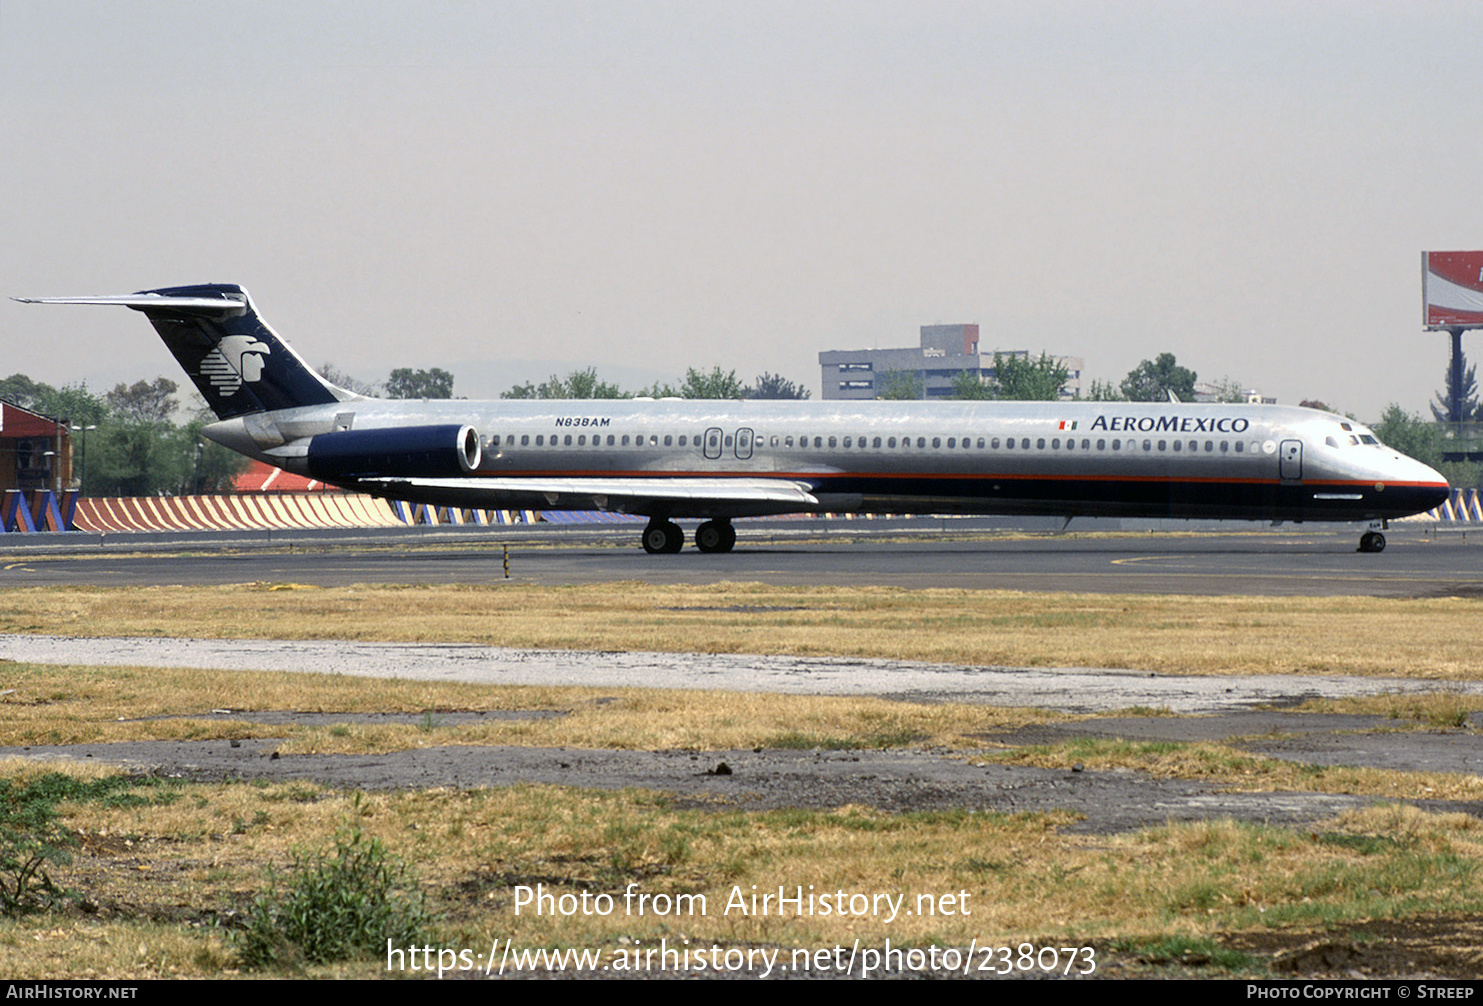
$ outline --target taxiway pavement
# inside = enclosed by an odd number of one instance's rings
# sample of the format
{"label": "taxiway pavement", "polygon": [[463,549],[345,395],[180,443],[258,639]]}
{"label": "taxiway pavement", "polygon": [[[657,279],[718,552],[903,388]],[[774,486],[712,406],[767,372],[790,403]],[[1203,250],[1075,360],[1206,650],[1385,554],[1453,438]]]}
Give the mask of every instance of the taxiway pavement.
{"label": "taxiway pavement", "polygon": [[1391,529],[1388,550],[1377,554],[1356,552],[1357,535],[1347,530],[1284,530],[1243,533],[1007,534],[947,538],[907,527],[832,530],[826,537],[800,532],[746,529],[732,553],[703,555],[690,548],[677,555],[648,555],[636,546],[636,526],[572,530],[542,537],[476,534],[357,538],[322,536],[272,542],[176,537],[162,544],[146,536],[113,536],[103,544],[66,549],[37,547],[5,552],[31,543],[0,542],[0,587],[77,585],[128,586],[169,584],[210,585],[251,582],[288,582],[332,586],[360,583],[526,583],[560,585],[637,581],[658,584],[760,582],[778,585],[866,585],[1079,592],[1221,595],[1426,597],[1483,595],[1483,533],[1439,533],[1429,527]]}

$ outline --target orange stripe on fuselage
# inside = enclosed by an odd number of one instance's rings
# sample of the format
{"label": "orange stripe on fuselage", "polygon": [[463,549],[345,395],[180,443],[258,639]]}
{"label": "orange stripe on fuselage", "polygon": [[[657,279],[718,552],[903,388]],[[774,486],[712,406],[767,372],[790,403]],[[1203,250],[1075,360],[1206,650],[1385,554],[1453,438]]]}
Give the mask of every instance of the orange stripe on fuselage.
{"label": "orange stripe on fuselage", "polygon": [[[553,470],[527,471],[486,471],[470,474],[470,478],[603,478],[664,479],[677,478],[722,479],[735,478],[809,481],[822,479],[979,480],[991,479],[1012,480],[1113,482],[1167,482],[1238,485],[1282,485],[1285,481],[1279,478],[1237,478],[1217,476],[1166,476],[1030,473],[859,472],[855,471],[807,472],[755,471]],[[1367,480],[1299,479],[1296,484],[1316,486],[1372,487],[1377,483]],[[1385,481],[1387,487],[1442,488],[1446,483],[1414,481]]]}

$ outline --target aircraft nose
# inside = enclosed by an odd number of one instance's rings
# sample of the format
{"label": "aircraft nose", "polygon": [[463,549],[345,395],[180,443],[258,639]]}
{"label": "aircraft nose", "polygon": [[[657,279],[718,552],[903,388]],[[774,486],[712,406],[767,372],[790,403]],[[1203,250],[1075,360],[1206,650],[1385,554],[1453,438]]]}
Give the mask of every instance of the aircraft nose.
{"label": "aircraft nose", "polygon": [[1433,488],[1438,497],[1437,504],[1438,506],[1450,496],[1451,489],[1450,484],[1445,477],[1435,470],[1428,467],[1426,470],[1429,476],[1435,480]]}
{"label": "aircraft nose", "polygon": [[1407,458],[1416,471],[1404,481],[1413,485],[1418,511],[1431,510],[1443,504],[1450,497],[1451,487],[1446,478],[1436,470],[1420,462]]}

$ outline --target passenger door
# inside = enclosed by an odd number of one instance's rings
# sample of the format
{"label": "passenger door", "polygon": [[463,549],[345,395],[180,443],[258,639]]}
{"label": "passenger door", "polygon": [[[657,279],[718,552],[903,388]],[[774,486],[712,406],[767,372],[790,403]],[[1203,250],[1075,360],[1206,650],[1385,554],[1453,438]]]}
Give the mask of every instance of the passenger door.
{"label": "passenger door", "polygon": [[1302,476],[1302,441],[1293,439],[1281,441],[1279,456],[1279,467],[1280,477],[1284,480],[1300,480]]}

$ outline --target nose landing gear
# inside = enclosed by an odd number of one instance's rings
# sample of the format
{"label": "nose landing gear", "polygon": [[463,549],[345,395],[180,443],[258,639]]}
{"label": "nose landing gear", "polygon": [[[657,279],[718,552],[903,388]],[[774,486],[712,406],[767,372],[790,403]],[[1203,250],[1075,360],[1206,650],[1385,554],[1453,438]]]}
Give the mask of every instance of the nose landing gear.
{"label": "nose landing gear", "polygon": [[1357,551],[1363,552],[1372,552],[1377,553],[1383,551],[1386,545],[1386,540],[1380,529],[1384,527],[1384,522],[1377,521],[1372,523],[1367,531],[1361,537]]}

